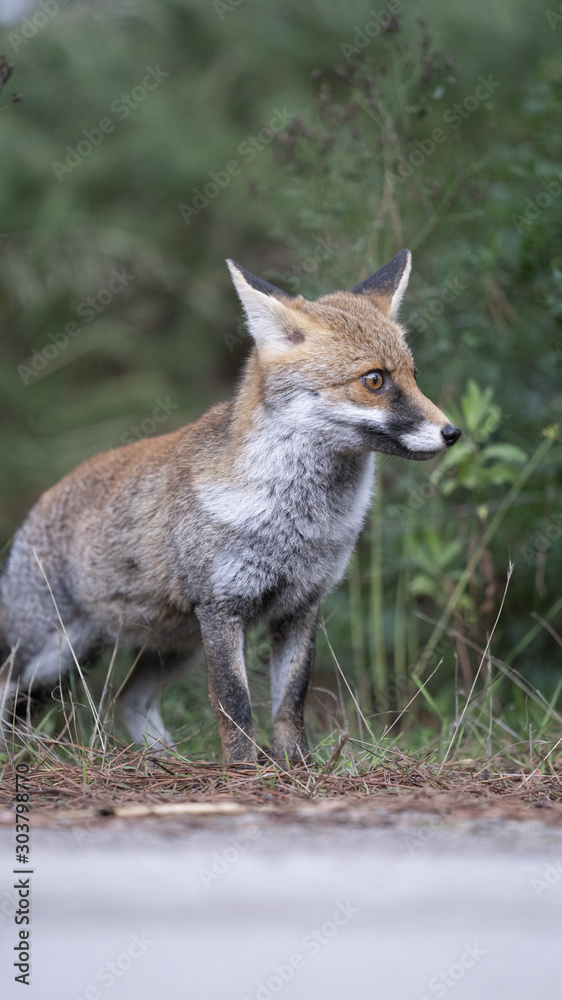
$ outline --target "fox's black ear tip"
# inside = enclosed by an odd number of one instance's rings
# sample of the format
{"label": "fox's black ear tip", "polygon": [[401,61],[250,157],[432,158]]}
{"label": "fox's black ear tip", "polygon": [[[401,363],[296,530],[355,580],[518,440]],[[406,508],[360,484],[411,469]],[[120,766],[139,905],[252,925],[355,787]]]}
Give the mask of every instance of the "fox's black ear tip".
{"label": "fox's black ear tip", "polygon": [[257,277],[232,259],[227,259],[227,263],[231,272],[232,276],[236,275],[235,285],[238,289],[241,281],[255,290],[267,295],[285,299],[292,298],[285,291]]}

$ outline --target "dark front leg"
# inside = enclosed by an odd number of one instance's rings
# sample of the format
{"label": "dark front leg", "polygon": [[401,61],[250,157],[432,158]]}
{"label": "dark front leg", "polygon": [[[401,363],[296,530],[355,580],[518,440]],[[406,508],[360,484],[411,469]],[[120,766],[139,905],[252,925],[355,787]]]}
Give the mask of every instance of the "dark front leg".
{"label": "dark front leg", "polygon": [[270,625],[271,643],[271,670],[272,710],[274,726],[273,753],[280,764],[308,760],[310,756],[304,725],[304,704],[314,657],[318,607],[314,606],[304,614]]}
{"label": "dark front leg", "polygon": [[206,660],[210,700],[217,717],[224,763],[233,763],[257,760],[257,752],[253,741],[253,727],[250,698],[244,659],[244,629],[239,621],[208,606],[199,606],[196,611],[200,626]]}

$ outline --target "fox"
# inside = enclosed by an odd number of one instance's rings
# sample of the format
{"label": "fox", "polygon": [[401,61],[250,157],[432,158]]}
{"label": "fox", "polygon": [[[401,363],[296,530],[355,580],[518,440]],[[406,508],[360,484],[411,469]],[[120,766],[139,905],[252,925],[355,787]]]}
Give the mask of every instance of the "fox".
{"label": "fox", "polygon": [[108,451],[86,461],[42,495],[15,536],[0,582],[0,639],[6,659],[2,670],[2,732],[15,725],[18,701],[53,688],[106,644],[117,643],[135,652],[135,663],[119,697],[121,717],[134,743],[159,749],[174,746],[160,714],[161,690],[204,652],[210,700],[218,723],[222,758],[226,764],[256,763],[258,754],[245,661],[246,630],[262,622],[269,637],[274,760],[283,766],[311,760],[303,713],[313,664],[319,608],[324,597],[343,577],[369,509],[374,485],[376,452],[425,461],[455,444],[462,432],[417,388],[415,363],[397,316],[411,271],[411,253],[405,249],[351,290],[325,294],[314,301],[289,294],[227,259],[251,339],[251,348],[232,399],[214,406],[196,421],[175,431]]}

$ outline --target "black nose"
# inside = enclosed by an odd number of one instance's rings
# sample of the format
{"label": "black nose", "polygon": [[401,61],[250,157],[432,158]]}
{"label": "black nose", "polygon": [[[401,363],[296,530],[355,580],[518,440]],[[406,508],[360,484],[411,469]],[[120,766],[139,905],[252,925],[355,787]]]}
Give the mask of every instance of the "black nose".
{"label": "black nose", "polygon": [[446,445],[448,447],[452,446],[458,439],[461,435],[462,431],[458,428],[450,424],[444,427],[441,432]]}

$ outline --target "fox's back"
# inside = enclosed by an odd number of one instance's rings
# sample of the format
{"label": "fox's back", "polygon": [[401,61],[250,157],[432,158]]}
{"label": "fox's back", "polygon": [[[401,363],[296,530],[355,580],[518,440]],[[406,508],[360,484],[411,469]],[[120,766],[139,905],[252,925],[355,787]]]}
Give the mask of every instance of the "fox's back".
{"label": "fox's back", "polygon": [[15,536],[1,585],[4,625],[11,643],[36,632],[33,622],[56,621],[59,613],[64,622],[79,614],[98,618],[110,636],[117,630],[139,624],[145,631],[149,621],[166,618],[165,607],[173,587],[173,567],[166,561],[169,531],[166,500],[176,464],[175,457],[184,450],[193,425],[167,435],[139,442],[95,456],[84,463],[45,493],[36,504]]}

